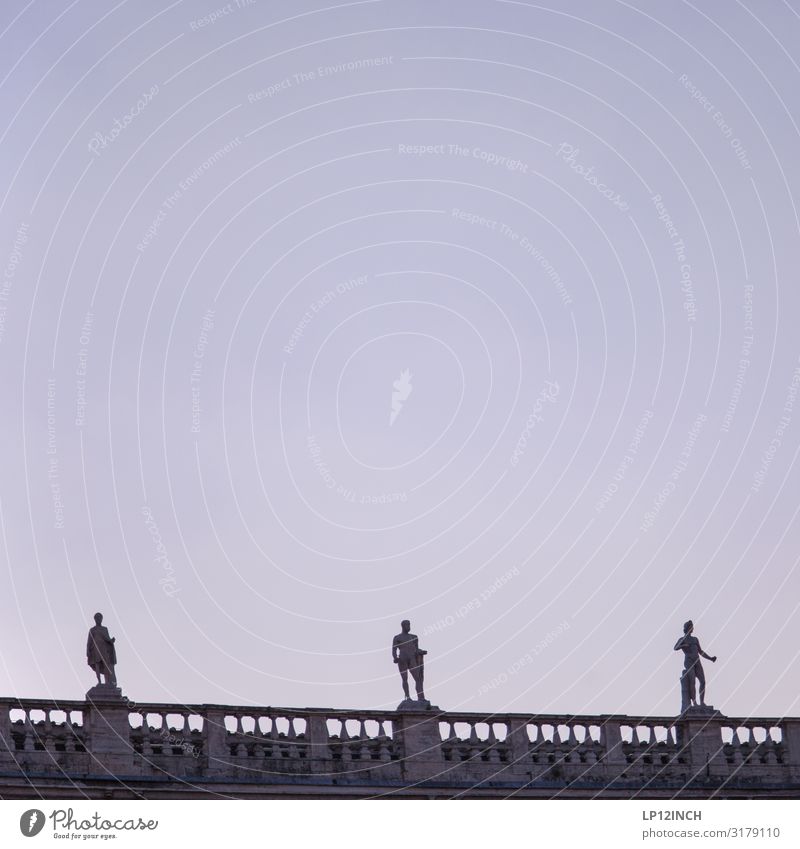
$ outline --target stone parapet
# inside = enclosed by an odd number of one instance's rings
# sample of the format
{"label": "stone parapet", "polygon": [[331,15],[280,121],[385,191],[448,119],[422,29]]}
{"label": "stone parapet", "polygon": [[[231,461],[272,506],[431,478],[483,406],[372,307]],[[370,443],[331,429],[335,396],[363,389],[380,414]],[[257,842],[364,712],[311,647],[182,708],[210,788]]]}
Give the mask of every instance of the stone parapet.
{"label": "stone parapet", "polygon": [[391,711],[138,703],[120,697],[79,702],[0,698],[0,795],[33,793],[62,798],[90,795],[98,788],[119,798],[218,795],[239,797],[304,796],[429,796],[622,797],[785,796],[800,793],[800,718],[729,718],[716,712],[668,717],[593,715],[490,714],[440,711]]}

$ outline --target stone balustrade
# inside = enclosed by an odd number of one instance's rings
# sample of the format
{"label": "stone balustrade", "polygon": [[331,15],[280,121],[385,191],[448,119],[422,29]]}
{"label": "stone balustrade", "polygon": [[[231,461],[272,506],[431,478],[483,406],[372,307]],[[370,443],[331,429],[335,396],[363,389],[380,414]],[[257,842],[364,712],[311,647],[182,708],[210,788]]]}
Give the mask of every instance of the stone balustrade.
{"label": "stone balustrade", "polygon": [[374,711],[138,703],[123,699],[101,702],[0,699],[0,796],[30,795],[32,785],[42,795],[82,796],[101,791],[120,797],[218,794],[224,796],[387,795],[573,797],[612,796],[669,797],[797,795],[800,790],[800,718],[669,717],[587,716]]}
{"label": "stone balustrade", "polygon": [[8,708],[5,726],[8,730],[10,747],[14,751],[26,752],[73,753],[85,751],[83,722],[83,704],[73,709],[53,706],[45,703],[36,705],[24,704]]}
{"label": "stone balustrade", "polygon": [[773,725],[763,720],[749,720],[741,721],[729,720],[722,724],[723,752],[727,765],[737,768],[747,763],[749,767],[760,766],[771,767],[789,764],[788,751],[783,736],[783,729],[780,724]]}

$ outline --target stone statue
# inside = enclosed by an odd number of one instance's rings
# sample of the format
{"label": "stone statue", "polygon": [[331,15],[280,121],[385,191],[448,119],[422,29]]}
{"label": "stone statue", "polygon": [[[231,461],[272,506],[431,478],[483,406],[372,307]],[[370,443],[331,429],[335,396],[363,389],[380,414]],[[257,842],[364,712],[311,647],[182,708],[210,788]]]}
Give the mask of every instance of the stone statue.
{"label": "stone statue", "polygon": [[392,649],[393,662],[398,664],[404,693],[406,701],[410,701],[408,678],[408,672],[410,672],[414,681],[418,702],[426,702],[423,689],[424,667],[424,655],[428,653],[418,647],[418,637],[410,632],[410,620],[403,620],[401,624],[402,632],[393,638]]}
{"label": "stone statue", "polygon": [[105,676],[105,684],[116,687],[117,683],[114,668],[117,662],[115,648],[115,638],[110,637],[107,627],[102,625],[103,617],[101,613],[96,613],[94,617],[95,625],[89,631],[87,642],[87,664],[96,672],[98,685],[102,684],[101,675]]}
{"label": "stone statue", "polygon": [[[709,709],[713,709],[705,703],[705,676],[700,657],[716,662],[717,656],[711,657],[703,651],[697,638],[692,635],[694,623],[690,620],[683,625],[684,635],[675,643],[674,651],[682,650],[684,654],[684,669],[681,676],[681,683],[682,701],[681,712],[685,712],[692,706]],[[696,690],[696,681],[699,681],[699,694],[700,700],[698,705]]]}

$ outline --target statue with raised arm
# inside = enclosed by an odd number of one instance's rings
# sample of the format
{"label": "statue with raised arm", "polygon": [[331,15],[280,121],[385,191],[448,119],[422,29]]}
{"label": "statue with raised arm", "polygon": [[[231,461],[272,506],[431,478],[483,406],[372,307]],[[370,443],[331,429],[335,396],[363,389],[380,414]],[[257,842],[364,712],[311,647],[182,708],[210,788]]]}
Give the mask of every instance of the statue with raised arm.
{"label": "statue with raised arm", "polygon": [[110,637],[108,628],[102,625],[103,617],[101,613],[96,613],[94,617],[95,625],[89,631],[86,650],[87,658],[87,663],[93,670],[97,676],[97,684],[102,686],[101,675],[105,678],[105,684],[116,687],[117,683],[114,668],[117,662],[115,648],[115,638]]}
{"label": "statue with raised arm", "polygon": [[398,664],[404,693],[406,701],[410,701],[410,697],[408,681],[408,673],[410,672],[414,681],[417,699],[420,702],[426,702],[423,689],[424,667],[424,656],[427,652],[418,647],[418,637],[410,632],[410,620],[403,620],[401,624],[402,632],[393,638],[392,647],[392,654],[393,662]]}
{"label": "statue with raised arm", "polygon": [[[698,640],[693,634],[693,623],[690,619],[683,625],[684,635],[675,643],[674,651],[682,650],[684,654],[684,667],[681,677],[681,686],[682,698],[681,713],[685,712],[692,706],[711,709],[705,702],[705,689],[706,685],[704,672],[700,659],[702,657],[716,663],[717,657],[709,655],[703,651]],[[696,685],[699,681],[699,705],[697,700]]]}

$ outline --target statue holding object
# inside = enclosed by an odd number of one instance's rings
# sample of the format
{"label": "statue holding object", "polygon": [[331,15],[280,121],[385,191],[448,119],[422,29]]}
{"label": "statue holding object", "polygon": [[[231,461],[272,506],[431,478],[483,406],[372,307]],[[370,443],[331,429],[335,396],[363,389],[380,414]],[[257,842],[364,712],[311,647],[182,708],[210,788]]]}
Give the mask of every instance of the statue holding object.
{"label": "statue holding object", "polygon": [[[392,654],[393,662],[397,664],[400,672],[405,700],[399,707],[408,709],[421,707],[427,709],[431,706],[425,698],[424,691],[424,656],[427,652],[419,648],[418,637],[410,632],[410,620],[402,620],[401,625],[402,632],[393,638],[392,647]],[[410,698],[408,679],[409,671],[413,679],[417,697],[416,702]]]}
{"label": "statue holding object", "polygon": [[[701,709],[709,711],[713,710],[712,706],[706,704],[705,699],[706,684],[704,671],[700,659],[702,657],[715,663],[718,657],[709,655],[703,651],[698,640],[693,634],[694,623],[690,620],[683,625],[684,634],[674,645],[674,651],[682,650],[684,654],[684,668],[681,675],[682,713],[693,708]],[[699,704],[697,698],[696,685],[699,681]]]}

